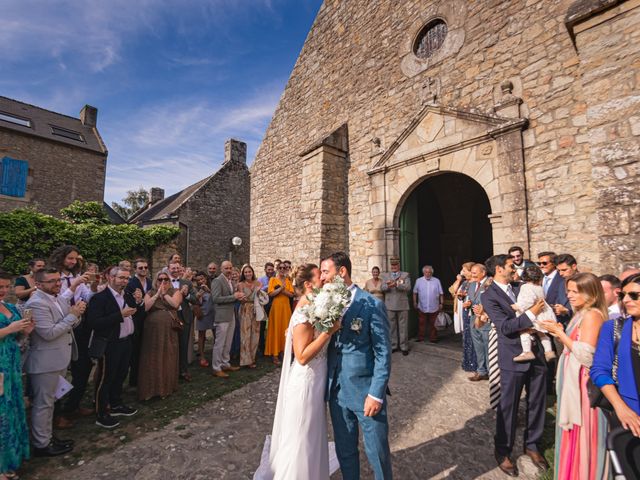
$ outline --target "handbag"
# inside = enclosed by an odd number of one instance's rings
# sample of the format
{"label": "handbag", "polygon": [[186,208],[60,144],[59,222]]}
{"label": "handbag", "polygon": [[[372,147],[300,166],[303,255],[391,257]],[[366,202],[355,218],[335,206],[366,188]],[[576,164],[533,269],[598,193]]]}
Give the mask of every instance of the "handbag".
{"label": "handbag", "polygon": [[267,297],[267,302],[268,304],[268,295],[261,290],[257,290],[254,300],[255,316],[256,321],[261,322],[266,319],[266,313],[263,306],[267,303],[263,303],[263,297],[260,295],[263,294]]}
{"label": "handbag", "polygon": [[437,317],[435,323],[435,328],[440,329],[446,329],[450,324],[451,326],[452,322],[451,318],[448,314],[444,312],[440,312]]}
{"label": "handbag", "polygon": [[[594,384],[590,376],[587,383],[587,392],[591,408],[599,408],[609,412],[613,412],[613,408],[610,402],[602,392],[601,389]],[[620,317],[614,320],[613,338],[614,342],[614,358],[612,368],[612,377],[615,383],[615,387],[617,388],[618,378],[617,380],[618,360],[618,349],[622,328],[624,321],[624,317]]]}
{"label": "handbag", "polygon": [[171,317],[171,328],[176,331],[181,332],[184,328],[184,324],[178,317],[176,312],[175,311],[171,311],[169,310]]}

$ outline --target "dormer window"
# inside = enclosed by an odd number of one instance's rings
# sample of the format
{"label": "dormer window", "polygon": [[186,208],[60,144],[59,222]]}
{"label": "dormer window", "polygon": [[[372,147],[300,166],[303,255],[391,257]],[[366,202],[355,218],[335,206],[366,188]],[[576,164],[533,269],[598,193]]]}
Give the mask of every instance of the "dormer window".
{"label": "dormer window", "polygon": [[62,137],[81,142],[85,141],[82,135],[78,132],[51,125],[52,134],[58,136]]}
{"label": "dormer window", "polygon": [[26,127],[31,128],[31,121],[28,119],[16,116],[15,115],[0,111],[0,120],[3,121]]}

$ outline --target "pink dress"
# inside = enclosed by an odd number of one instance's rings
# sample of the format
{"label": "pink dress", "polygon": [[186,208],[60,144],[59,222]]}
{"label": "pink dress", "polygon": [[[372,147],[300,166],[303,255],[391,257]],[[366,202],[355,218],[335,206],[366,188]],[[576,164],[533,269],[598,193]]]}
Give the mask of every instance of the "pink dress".
{"label": "pink dress", "polygon": [[[608,427],[607,421],[600,409],[591,409],[587,391],[587,382],[589,378],[589,369],[581,365],[579,373],[579,381],[581,412],[581,425],[574,424],[572,429],[566,430],[556,426],[556,437],[554,471],[554,479],[561,480],[600,480],[610,478],[608,458],[606,451],[606,438]],[[561,394],[565,371],[567,367],[571,351],[566,347],[559,361],[556,383],[558,398],[558,410],[562,398]],[[566,332],[573,341],[578,341],[581,312],[576,314],[568,326]]]}

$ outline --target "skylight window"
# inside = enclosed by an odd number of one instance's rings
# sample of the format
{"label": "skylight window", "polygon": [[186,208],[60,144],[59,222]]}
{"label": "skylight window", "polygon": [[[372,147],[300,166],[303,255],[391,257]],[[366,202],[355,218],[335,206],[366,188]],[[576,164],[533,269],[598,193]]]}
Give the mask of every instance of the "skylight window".
{"label": "skylight window", "polygon": [[31,120],[15,116],[11,114],[3,112],[0,112],[0,120],[11,123],[19,125],[26,127],[31,128]]}
{"label": "skylight window", "polygon": [[77,141],[84,142],[83,136],[78,132],[51,125],[52,133],[54,135],[59,136]]}

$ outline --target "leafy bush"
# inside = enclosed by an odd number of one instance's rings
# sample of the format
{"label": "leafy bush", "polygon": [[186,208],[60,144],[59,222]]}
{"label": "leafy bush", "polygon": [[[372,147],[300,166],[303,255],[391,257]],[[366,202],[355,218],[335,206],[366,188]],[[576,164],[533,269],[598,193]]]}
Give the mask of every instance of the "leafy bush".
{"label": "leafy bush", "polygon": [[[144,229],[134,225],[123,224],[119,225],[105,224],[101,218],[102,206],[96,202],[75,202],[61,212],[69,220],[64,220],[40,213],[32,209],[19,209],[9,212],[0,213],[0,254],[2,261],[2,269],[13,274],[24,274],[27,270],[29,260],[35,257],[47,258],[54,249],[63,244],[72,244],[77,246],[85,259],[102,267],[117,263],[124,258],[132,259],[137,256],[150,257],[155,247],[169,242],[179,234],[179,228],[169,226],[155,226]],[[97,211],[92,204],[96,204],[101,208]]]}

